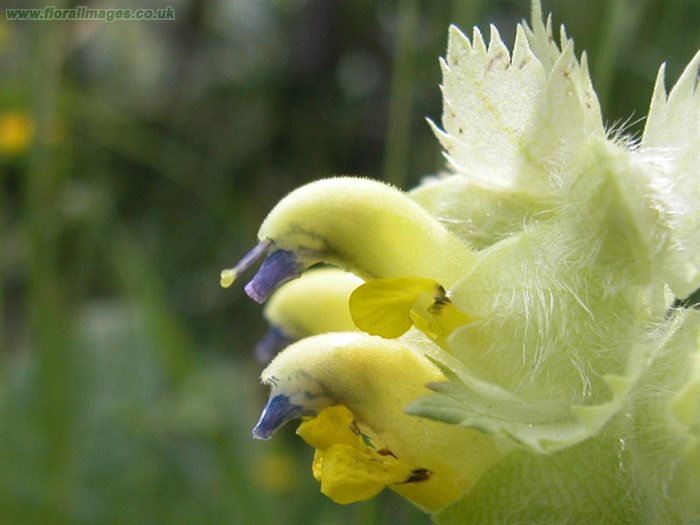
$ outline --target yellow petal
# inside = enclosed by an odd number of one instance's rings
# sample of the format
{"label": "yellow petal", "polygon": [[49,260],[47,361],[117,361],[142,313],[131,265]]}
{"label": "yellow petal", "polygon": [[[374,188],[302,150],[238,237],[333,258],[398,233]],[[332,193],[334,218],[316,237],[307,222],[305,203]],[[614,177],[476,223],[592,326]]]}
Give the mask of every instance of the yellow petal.
{"label": "yellow petal", "polygon": [[322,477],[323,454],[318,448],[315,452],[312,464],[312,472],[314,477],[317,481],[321,481]]}
{"label": "yellow petal", "polygon": [[357,446],[361,444],[361,438],[356,426],[352,412],[343,405],[336,405],[322,410],[317,417],[303,421],[297,429],[297,434],[313,447],[319,449],[325,449],[337,444],[344,444],[350,446]]}
{"label": "yellow petal", "polygon": [[372,335],[377,335],[387,338],[396,338],[406,332],[413,324],[410,314],[412,307],[419,296],[426,294],[430,297],[444,290],[437,282],[431,279],[416,277],[407,277],[391,279],[377,279],[369,281],[355,290],[350,297],[350,309],[355,326]]}
{"label": "yellow petal", "polygon": [[350,297],[350,309],[355,326],[372,335],[377,335],[387,338],[396,338],[406,332],[413,324],[434,340],[443,340],[457,328],[475,320],[455,306],[446,295],[445,289],[435,280],[417,277],[405,277],[392,279],[377,279],[369,281],[356,289]]}
{"label": "yellow petal", "polygon": [[377,450],[372,440],[361,431],[351,411],[342,404],[323,409],[315,418],[304,420],[296,432],[309,444],[317,448],[312,467],[314,477],[321,482],[321,491],[338,503],[345,504],[368,499],[374,496],[386,486],[415,482],[427,481],[431,474],[428,470],[414,467],[399,460],[384,446]]}
{"label": "yellow petal", "polygon": [[410,312],[410,317],[416,327],[435,341],[443,341],[456,329],[468,323],[475,321],[475,318],[463,312],[453,304],[449,298],[445,297],[436,299],[436,298],[427,294],[423,294],[416,299]]}
{"label": "yellow petal", "polygon": [[404,483],[411,479],[413,468],[399,461],[391,456],[375,457],[348,445],[334,445],[322,453],[321,491],[336,502],[342,504],[346,504],[369,499],[380,492],[387,486]]}

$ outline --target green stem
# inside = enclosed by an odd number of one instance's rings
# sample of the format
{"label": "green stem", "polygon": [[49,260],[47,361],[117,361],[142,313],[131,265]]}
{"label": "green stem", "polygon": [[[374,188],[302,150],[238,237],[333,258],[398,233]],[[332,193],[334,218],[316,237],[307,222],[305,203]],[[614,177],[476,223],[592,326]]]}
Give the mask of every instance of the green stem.
{"label": "green stem", "polygon": [[[5,317],[5,283],[4,279],[5,273],[5,259],[0,256],[0,370],[0,385],[2,381],[3,372],[6,368],[4,360],[7,356],[7,340],[6,331],[9,326],[8,320]],[[4,186],[0,183],[0,238],[5,239],[7,235],[7,224],[5,212],[7,208],[7,197]],[[0,169],[0,179],[3,179],[3,173]]]}
{"label": "green stem", "polygon": [[28,246],[27,262],[28,272],[27,285],[28,289],[27,312],[32,348],[36,354],[38,367],[37,390],[40,408],[38,415],[44,442],[45,492],[41,511],[44,515],[43,522],[60,525],[70,521],[69,507],[71,487],[70,478],[74,382],[71,377],[73,369],[70,357],[69,330],[70,320],[63,301],[62,282],[58,267],[57,225],[60,219],[54,206],[58,189],[58,173],[50,142],[55,114],[56,97],[58,88],[62,30],[56,30],[57,24],[41,22],[33,26],[31,74],[32,113],[36,131],[28,162],[23,212]]}
{"label": "green stem", "polygon": [[110,229],[105,228],[109,233],[108,241],[101,237],[95,240],[103,250],[108,261],[113,264],[112,270],[128,296],[142,308],[146,328],[163,368],[174,385],[178,384],[195,369],[196,363],[192,352],[193,344],[187,331],[182,328],[182,324],[173,310],[166,302],[161,278],[146,254],[126,228],[117,224]]}
{"label": "green stem", "polygon": [[413,86],[414,36],[417,30],[418,20],[418,5],[417,0],[400,0],[398,11],[398,28],[396,38],[396,47],[393,61],[387,136],[386,156],[384,166],[384,176],[387,181],[399,187],[403,187],[406,182],[407,160],[410,136],[410,120],[413,103]]}
{"label": "green stem", "polygon": [[162,276],[137,237],[130,232],[114,209],[108,198],[94,211],[86,225],[86,234],[99,250],[104,263],[105,271],[116,283],[130,305],[138,305],[139,309],[138,314],[143,318],[144,328],[150,339],[151,346],[171,385],[175,387],[195,369],[197,364],[192,350],[194,346],[189,333],[168,301]]}

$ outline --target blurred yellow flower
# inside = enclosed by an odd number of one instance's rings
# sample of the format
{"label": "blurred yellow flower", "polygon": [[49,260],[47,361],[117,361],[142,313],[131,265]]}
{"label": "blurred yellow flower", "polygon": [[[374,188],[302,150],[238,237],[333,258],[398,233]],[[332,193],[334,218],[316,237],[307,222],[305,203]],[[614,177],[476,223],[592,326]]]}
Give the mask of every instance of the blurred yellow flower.
{"label": "blurred yellow flower", "polygon": [[255,471],[252,476],[259,486],[271,492],[277,492],[281,493],[286,492],[293,488],[297,478],[295,461],[289,454],[282,451],[272,451],[264,454],[256,464]]}
{"label": "blurred yellow flower", "polygon": [[5,112],[0,115],[0,153],[11,154],[19,154],[25,151],[28,147],[34,135],[34,123],[30,116],[26,112],[15,110]]}

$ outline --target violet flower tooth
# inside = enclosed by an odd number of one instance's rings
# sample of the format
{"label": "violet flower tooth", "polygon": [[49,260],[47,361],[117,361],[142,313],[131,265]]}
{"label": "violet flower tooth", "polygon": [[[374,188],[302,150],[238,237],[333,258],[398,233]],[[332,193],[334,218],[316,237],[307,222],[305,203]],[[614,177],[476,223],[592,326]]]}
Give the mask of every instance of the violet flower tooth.
{"label": "violet flower tooth", "polygon": [[286,250],[275,250],[264,260],[258,271],[250,282],[245,287],[245,291],[249,297],[261,304],[265,302],[273,291],[282,284],[301,275],[305,265],[298,262],[296,256],[292,251]]}
{"label": "violet flower tooth", "polygon": [[273,395],[269,400],[252,432],[255,439],[268,440],[280,428],[287,422],[300,417],[304,414],[304,410],[301,406],[291,403],[287,395]]}

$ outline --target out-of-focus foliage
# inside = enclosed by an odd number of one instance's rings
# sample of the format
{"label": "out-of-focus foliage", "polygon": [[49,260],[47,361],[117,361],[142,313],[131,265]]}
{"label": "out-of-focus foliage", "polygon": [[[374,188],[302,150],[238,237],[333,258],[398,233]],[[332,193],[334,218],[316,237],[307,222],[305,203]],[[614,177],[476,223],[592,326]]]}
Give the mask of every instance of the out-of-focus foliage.
{"label": "out-of-focus foliage", "polygon": [[[530,10],[528,0],[383,1],[289,0],[94,2],[100,7],[175,6],[176,20],[155,22],[10,22],[0,13],[0,524],[181,523],[250,524],[427,522],[425,517],[390,495],[342,509],[326,501],[309,474],[310,454],[298,440],[282,439],[263,446],[249,436],[266,392],[255,384],[259,369],[250,350],[264,331],[258,306],[218,287],[218,271],[246,251],[265,212],[286,192],[307,181],[333,174],[357,174],[389,179],[406,187],[442,166],[439,149],[422,116],[440,117],[438,56],[444,54],[448,24],[511,27]],[[566,0],[544,3],[576,38],[577,50],[589,49],[595,86],[607,114],[637,132],[636,115],[644,115],[659,62],[668,61],[667,78],[675,78],[700,44],[700,5],[692,0],[625,0],[586,2]],[[30,7],[23,2],[2,1],[0,7]]]}

